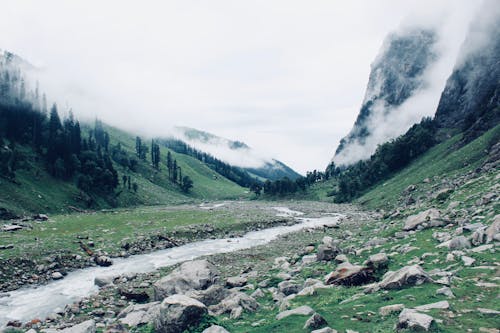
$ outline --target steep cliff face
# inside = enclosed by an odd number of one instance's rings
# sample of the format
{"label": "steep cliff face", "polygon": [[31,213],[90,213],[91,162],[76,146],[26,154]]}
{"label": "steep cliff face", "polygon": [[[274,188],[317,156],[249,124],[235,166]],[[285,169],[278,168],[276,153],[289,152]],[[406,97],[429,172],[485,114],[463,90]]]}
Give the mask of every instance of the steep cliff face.
{"label": "steep cliff face", "polygon": [[436,112],[435,119],[438,125],[443,128],[450,128],[465,131],[467,136],[473,138],[488,129],[496,125],[500,120],[499,102],[500,90],[500,11],[493,1],[487,1],[480,14],[472,24],[460,52],[458,60],[452,73],[447,82],[443,92]]}
{"label": "steep cliff face", "polygon": [[[425,77],[426,70],[439,58],[434,50],[437,38],[434,31],[426,29],[413,29],[388,35],[379,54],[371,66],[371,71],[367,88],[360,112],[352,129],[347,136],[342,139],[336,151],[334,161],[338,164],[347,164],[368,156],[374,152],[367,148],[366,156],[359,156],[360,147],[366,144],[367,138],[374,134],[375,129],[380,121],[389,120],[396,108],[401,105],[427,84]],[[388,138],[384,138],[372,138],[374,148]],[[407,130],[403,128],[401,133],[397,133],[396,136]]]}

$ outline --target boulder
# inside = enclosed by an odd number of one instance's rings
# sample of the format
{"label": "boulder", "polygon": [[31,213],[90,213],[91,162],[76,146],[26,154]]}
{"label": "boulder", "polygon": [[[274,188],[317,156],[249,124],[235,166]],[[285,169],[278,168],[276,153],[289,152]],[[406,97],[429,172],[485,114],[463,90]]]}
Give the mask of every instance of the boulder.
{"label": "boulder", "polygon": [[328,274],[325,278],[325,284],[327,284],[353,286],[361,285],[369,282],[373,280],[373,271],[369,268],[362,266],[358,265],[354,265],[348,262],[346,262],[337,266],[337,268],[332,272]]}
{"label": "boulder", "polygon": [[318,246],[317,254],[316,256],[318,261],[330,261],[334,259],[340,251],[337,247],[323,244],[322,244]]}
{"label": "boulder", "polygon": [[468,248],[472,247],[469,241],[466,237],[462,236],[458,236],[450,240],[448,246],[449,250],[458,250]]}
{"label": "boulder", "polygon": [[314,313],[305,323],[304,327],[303,328],[308,330],[312,330],[320,328],[327,325],[328,324],[326,320],[320,315],[318,313]]}
{"label": "boulder", "polygon": [[239,287],[241,287],[247,284],[247,279],[243,277],[235,276],[236,277],[231,277],[227,278],[226,282],[226,286],[230,288]]}
{"label": "boulder", "polygon": [[406,220],[403,229],[405,231],[415,230],[418,227],[425,223],[431,224],[430,223],[434,222],[434,224],[440,224],[436,222],[441,221],[440,216],[440,211],[434,208],[430,209],[419,213],[418,214],[409,216]]}
{"label": "boulder", "polygon": [[94,284],[98,286],[98,287],[102,287],[113,284],[113,277],[108,276],[106,277],[95,277],[94,280]]}
{"label": "boulder", "polygon": [[449,309],[450,305],[449,305],[448,301],[440,301],[438,302],[432,303],[418,306],[414,308],[416,310],[425,312],[434,309]]}
{"label": "boulder", "polygon": [[340,263],[349,262],[349,260],[347,256],[343,254],[340,254],[338,255],[334,258],[335,262]]}
{"label": "boulder", "polygon": [[134,327],[152,322],[153,320],[159,316],[160,302],[151,302],[153,303],[139,304],[133,304],[121,311],[117,317],[120,322],[131,327]]}
{"label": "boulder", "polygon": [[108,256],[104,256],[98,256],[94,259],[96,264],[100,266],[107,267],[112,265],[113,261]]}
{"label": "boulder", "polygon": [[399,312],[404,309],[404,304],[394,304],[385,306],[379,308],[379,314],[382,316],[387,316],[393,313],[398,312]]}
{"label": "boulder", "polygon": [[324,328],[312,331],[310,332],[313,333],[338,333],[338,331],[329,327],[326,327]]}
{"label": "boulder", "polygon": [[414,265],[410,266],[406,266],[395,272],[390,271],[385,274],[382,280],[378,285],[381,289],[398,289],[407,286],[414,285],[418,285],[422,284],[426,282],[432,282],[432,280],[428,274],[418,265]]}
{"label": "boulder", "polygon": [[455,296],[450,288],[446,286],[443,287],[436,290],[436,294],[441,295],[447,296],[449,298],[455,298]]}
{"label": "boulder", "polygon": [[160,301],[168,296],[176,294],[184,294],[191,290],[202,290],[206,289],[215,283],[218,278],[218,272],[214,265],[213,265],[206,260],[197,260],[184,263],[168,275],[153,284],[154,299]]}
{"label": "boulder", "polygon": [[94,320],[88,320],[81,323],[65,329],[59,331],[57,332],[64,333],[95,333],[96,331],[96,324]]}
{"label": "boulder", "polygon": [[388,264],[389,260],[386,254],[384,253],[379,253],[377,254],[371,255],[367,261],[366,260],[365,265],[375,270],[386,268]]}
{"label": "boulder", "polygon": [[230,333],[224,327],[216,325],[213,325],[208,328],[202,331],[204,332],[201,333]]}
{"label": "boulder", "polygon": [[63,279],[63,275],[59,272],[55,271],[57,272],[53,272],[51,275],[51,278],[55,280],[58,280]]}
{"label": "boulder", "polygon": [[287,296],[289,295],[298,293],[301,289],[301,286],[294,281],[283,281],[278,284],[278,288],[280,292]]}
{"label": "boulder", "polygon": [[159,307],[159,311],[156,318],[154,320],[154,324],[155,332],[162,333],[180,333],[185,331],[189,326],[198,324],[203,317],[207,314],[207,309],[205,305],[196,300],[180,294],[175,294],[164,299]]}
{"label": "boulder", "polygon": [[494,217],[493,223],[487,228],[485,232],[486,236],[486,243],[489,243],[493,241],[493,240],[500,241],[500,214],[499,214]]}
{"label": "boulder", "polygon": [[213,285],[205,290],[194,290],[188,291],[185,295],[201,302],[207,306],[214,305],[220,303],[224,298],[228,297],[231,292],[230,290],[226,289],[219,285]]}
{"label": "boulder", "polygon": [[259,303],[252,297],[242,292],[232,290],[227,297],[217,304],[209,306],[210,312],[217,315],[221,315],[227,313],[232,313],[236,309],[240,307],[244,310],[251,312],[255,312],[259,307]]}
{"label": "boulder", "polygon": [[149,300],[149,296],[146,289],[142,288],[134,288],[132,287],[128,288],[123,287],[119,288],[119,294],[129,300],[132,300],[138,302],[144,302]]}
{"label": "boulder", "polygon": [[300,306],[300,307],[293,309],[285,311],[279,313],[276,317],[277,320],[280,320],[292,315],[297,315],[306,316],[311,315],[315,312],[314,311],[311,307],[307,306]]}
{"label": "boulder", "polygon": [[397,330],[409,329],[419,331],[417,330],[429,331],[434,320],[431,316],[424,314],[419,313],[412,309],[404,309],[399,316],[399,320],[397,326]]}

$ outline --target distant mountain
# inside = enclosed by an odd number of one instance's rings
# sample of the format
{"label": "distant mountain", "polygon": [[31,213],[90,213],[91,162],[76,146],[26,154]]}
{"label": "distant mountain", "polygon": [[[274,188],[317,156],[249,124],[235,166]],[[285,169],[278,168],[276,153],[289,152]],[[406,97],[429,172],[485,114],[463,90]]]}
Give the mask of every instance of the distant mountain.
{"label": "distant mountain", "polygon": [[294,180],[301,176],[285,164],[275,159],[264,157],[245,143],[231,140],[203,131],[186,127],[176,127],[174,137],[199,150],[207,153],[233,166],[239,167],[248,172],[253,176],[263,180],[276,180],[286,177]]}
{"label": "distant mountain", "polygon": [[362,159],[367,158],[373,153],[378,145],[401,134],[410,126],[419,119],[412,120],[412,116],[402,115],[397,108],[427,85],[425,78],[426,71],[438,58],[434,48],[437,39],[436,34],[433,30],[416,28],[391,34],[387,37],[377,57],[371,66],[371,71],[365,95],[360,112],[353,127],[347,136],[342,139],[337,149],[333,160],[337,165],[350,164]]}
{"label": "distant mountain", "polygon": [[496,1],[486,1],[480,15],[472,23],[459,55],[458,60],[441,96],[435,117],[436,123],[443,128],[452,128],[460,131],[466,130],[466,140],[471,140],[500,122],[500,110],[499,106],[500,90],[500,10]]}

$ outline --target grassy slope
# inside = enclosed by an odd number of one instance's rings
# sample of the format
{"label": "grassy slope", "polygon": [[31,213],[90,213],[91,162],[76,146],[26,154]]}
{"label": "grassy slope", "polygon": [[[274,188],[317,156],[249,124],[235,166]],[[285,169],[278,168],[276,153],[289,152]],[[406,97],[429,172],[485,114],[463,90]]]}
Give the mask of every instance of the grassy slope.
{"label": "grassy slope", "polygon": [[[148,161],[140,161],[138,173],[129,172],[119,165],[115,164],[121,183],[121,175],[126,174],[131,176],[132,182],[136,182],[140,186],[137,194],[120,187],[116,190],[119,194],[115,201],[118,206],[153,205],[162,204],[176,204],[201,200],[232,199],[247,196],[244,188],[217,174],[201,162],[188,156],[171,152],[181,168],[184,175],[188,175],[194,181],[194,186],[189,194],[182,193],[177,185],[173,184],[168,180],[165,163],[166,149],[161,149],[162,160],[161,171],[157,172],[151,168]],[[27,147],[17,147],[26,157],[23,163],[23,168],[16,172],[17,185],[0,177],[0,206],[19,214],[26,214],[30,212],[67,212],[70,206],[85,208],[84,202],[80,199],[80,192],[73,181],[64,181],[53,178],[46,172],[43,164],[32,150]],[[135,137],[125,132],[108,126],[107,130],[110,135],[112,145],[120,142],[123,148],[131,154],[135,153]],[[109,207],[109,203],[102,198],[96,197],[96,201],[100,207]]]}

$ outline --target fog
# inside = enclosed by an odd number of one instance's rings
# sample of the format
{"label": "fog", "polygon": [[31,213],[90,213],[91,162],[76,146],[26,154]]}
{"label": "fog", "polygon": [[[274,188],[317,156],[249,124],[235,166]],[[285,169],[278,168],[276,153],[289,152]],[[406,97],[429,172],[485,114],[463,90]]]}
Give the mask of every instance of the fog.
{"label": "fog", "polygon": [[96,117],[115,126],[147,136],[167,136],[172,126],[188,126],[247,143],[262,156],[273,156],[303,173],[307,170],[323,169],[331,159],[337,143],[351,129],[363,99],[371,63],[376,57],[386,35],[408,24],[438,24],[442,35],[442,49],[448,60],[429,74],[429,89],[405,108],[422,110],[422,114],[433,114],[438,88],[443,86],[452,66],[469,21],[479,5],[480,1],[400,1],[396,0],[370,1],[227,1],[61,1],[19,1],[3,2],[0,14],[0,48],[16,53],[37,67],[36,77],[40,82],[40,89],[65,112],[70,108],[79,118],[91,120]]}

